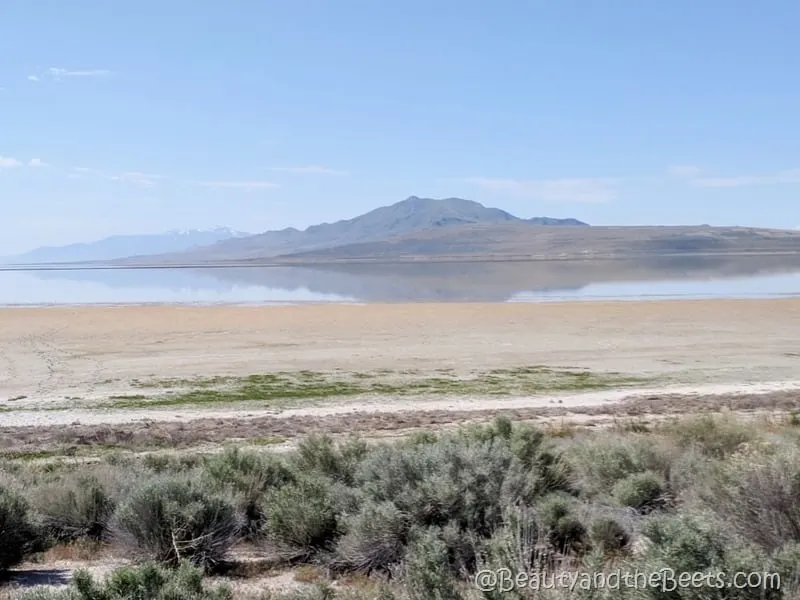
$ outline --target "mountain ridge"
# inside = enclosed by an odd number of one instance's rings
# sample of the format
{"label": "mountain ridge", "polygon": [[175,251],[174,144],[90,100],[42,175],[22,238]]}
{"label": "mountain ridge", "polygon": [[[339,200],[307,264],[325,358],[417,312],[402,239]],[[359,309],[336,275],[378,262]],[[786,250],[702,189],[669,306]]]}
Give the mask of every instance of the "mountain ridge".
{"label": "mountain ridge", "polygon": [[[39,249],[27,255],[27,264],[69,263],[87,266],[129,267],[203,265],[313,264],[331,262],[517,260],[590,259],[679,256],[773,254],[800,254],[800,231],[745,227],[679,226],[591,226],[577,219],[544,217],[521,218],[503,210],[460,198],[433,199],[411,196],[402,201],[379,207],[352,218],[312,225],[303,230],[291,227],[254,234],[218,228],[205,232],[175,230],[155,236],[113,236],[94,243]],[[114,247],[98,257],[97,247],[104,242]],[[143,243],[131,244],[131,237]]]}
{"label": "mountain ridge", "polygon": [[269,231],[244,238],[222,240],[212,245],[184,252],[158,256],[142,256],[130,257],[123,262],[127,264],[150,260],[167,261],[252,260],[326,249],[355,244],[372,242],[427,230],[448,229],[469,224],[519,223],[534,226],[573,226],[588,227],[588,224],[573,218],[559,219],[548,217],[520,218],[502,209],[489,207],[474,201],[454,197],[439,199],[412,196],[393,204],[376,208],[355,217],[334,222],[312,225],[303,230],[292,228]]}

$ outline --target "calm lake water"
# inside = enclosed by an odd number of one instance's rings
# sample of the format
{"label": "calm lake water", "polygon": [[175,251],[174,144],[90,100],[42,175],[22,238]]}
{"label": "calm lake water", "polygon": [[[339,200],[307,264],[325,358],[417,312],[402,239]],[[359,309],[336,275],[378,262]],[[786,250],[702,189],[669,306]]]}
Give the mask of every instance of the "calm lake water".
{"label": "calm lake water", "polygon": [[48,270],[0,271],[0,305],[188,303],[269,304],[319,302],[348,302],[353,303],[434,301],[527,302],[560,300],[765,297],[800,295],[800,257],[767,257],[763,258],[716,258],[694,259],[676,258],[641,261],[567,261],[514,263],[383,264],[383,265],[182,269]]}

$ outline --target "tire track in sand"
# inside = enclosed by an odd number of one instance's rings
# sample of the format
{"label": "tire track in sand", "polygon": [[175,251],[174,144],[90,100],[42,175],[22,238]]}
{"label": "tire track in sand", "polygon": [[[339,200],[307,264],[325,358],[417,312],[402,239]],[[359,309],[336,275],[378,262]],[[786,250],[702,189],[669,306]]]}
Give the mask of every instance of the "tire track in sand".
{"label": "tire track in sand", "polygon": [[4,347],[0,346],[0,385],[9,385],[14,383],[19,378],[19,371],[16,362]]}
{"label": "tire track in sand", "polygon": [[104,369],[101,360],[66,348],[57,342],[57,335],[67,327],[63,326],[42,333],[25,336],[19,340],[44,368],[40,370],[41,374],[37,380],[35,390],[35,400],[43,400],[63,395],[67,392],[90,393],[94,391]]}

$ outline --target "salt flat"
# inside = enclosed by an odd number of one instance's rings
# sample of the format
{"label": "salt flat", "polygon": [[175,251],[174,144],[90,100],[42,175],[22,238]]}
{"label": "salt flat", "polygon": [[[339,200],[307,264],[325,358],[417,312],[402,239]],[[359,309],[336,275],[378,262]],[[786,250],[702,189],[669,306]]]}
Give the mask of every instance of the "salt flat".
{"label": "salt flat", "polygon": [[14,308],[0,309],[0,405],[15,410],[71,398],[98,398],[127,389],[132,380],[261,373],[277,371],[352,371],[450,368],[459,371],[522,365],[573,367],[669,378],[670,383],[684,385],[758,383],[800,379],[800,299],[726,300],[504,304],[415,304],[240,307],[140,306]]}

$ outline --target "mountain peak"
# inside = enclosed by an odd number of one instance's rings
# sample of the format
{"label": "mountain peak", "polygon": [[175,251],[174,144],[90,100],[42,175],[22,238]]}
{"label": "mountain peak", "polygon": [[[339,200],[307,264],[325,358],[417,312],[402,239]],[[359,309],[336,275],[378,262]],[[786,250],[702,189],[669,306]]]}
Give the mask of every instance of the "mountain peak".
{"label": "mountain peak", "polygon": [[413,195],[397,203],[393,206],[410,205],[417,207],[430,206],[428,207],[460,205],[486,209],[484,205],[478,202],[464,199],[456,197],[452,197],[437,199],[426,197],[419,197]]}
{"label": "mountain peak", "polygon": [[[416,215],[425,213],[429,215],[431,228],[447,224],[510,221],[524,221],[535,225],[556,226],[562,225],[577,226],[584,226],[588,224],[573,218],[534,217],[523,219],[501,209],[488,207],[476,201],[455,197],[436,199],[411,195],[404,200],[387,207],[395,212],[406,212]],[[384,209],[376,209],[371,214]]]}

